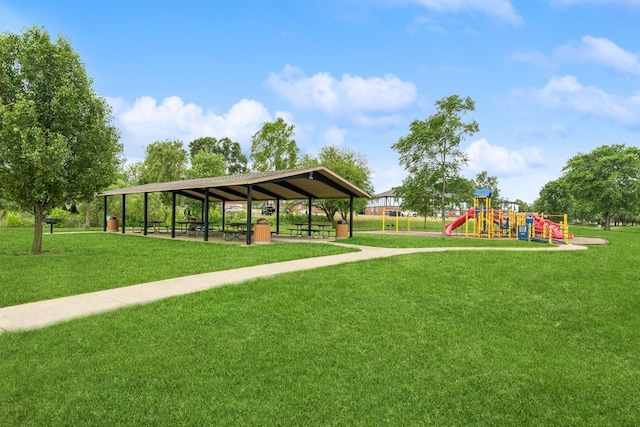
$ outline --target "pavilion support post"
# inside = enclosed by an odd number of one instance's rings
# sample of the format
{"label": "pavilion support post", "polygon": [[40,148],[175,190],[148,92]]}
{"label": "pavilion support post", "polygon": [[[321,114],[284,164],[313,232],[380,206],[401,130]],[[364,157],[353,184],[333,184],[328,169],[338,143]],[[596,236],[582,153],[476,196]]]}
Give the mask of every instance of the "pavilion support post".
{"label": "pavilion support post", "polygon": [[103,205],[104,209],[103,220],[103,231],[106,232],[107,228],[107,210],[108,206],[107,201],[107,196],[103,196]]}
{"label": "pavilion support post", "polygon": [[205,188],[204,194],[203,207],[204,213],[203,217],[204,227],[204,241],[208,241],[209,239],[209,188]]}
{"label": "pavilion support post", "polygon": [[125,220],[126,216],[126,195],[124,194],[122,195],[121,212],[121,227],[122,225],[121,233],[125,235],[126,229],[126,224]]}
{"label": "pavilion support post", "polygon": [[225,200],[222,200],[222,204],[221,209],[222,209],[221,216],[221,227],[224,237],[224,232],[226,228],[226,223],[225,225],[226,217],[226,204]]}
{"label": "pavilion support post", "polygon": [[172,202],[171,223],[171,238],[175,238],[175,234],[176,216],[176,194],[174,190],[172,193]]}
{"label": "pavilion support post", "polygon": [[354,198],[352,194],[350,197],[350,210],[349,229],[349,237],[352,238],[353,236],[353,230],[354,210]]}
{"label": "pavilion support post", "polygon": [[280,234],[280,198],[276,199],[276,213],[275,211],[276,217],[276,234]]}
{"label": "pavilion support post", "polygon": [[246,244],[251,246],[252,236],[252,208],[251,210],[252,202],[252,185],[249,184],[247,194],[247,212],[246,235]]}
{"label": "pavilion support post", "polygon": [[148,216],[148,194],[146,191],[144,194],[143,220],[143,235],[147,236]]}
{"label": "pavilion support post", "polygon": [[312,230],[312,199],[310,196],[308,199],[308,207],[307,211],[308,215],[308,220],[307,235],[310,236],[311,236]]}

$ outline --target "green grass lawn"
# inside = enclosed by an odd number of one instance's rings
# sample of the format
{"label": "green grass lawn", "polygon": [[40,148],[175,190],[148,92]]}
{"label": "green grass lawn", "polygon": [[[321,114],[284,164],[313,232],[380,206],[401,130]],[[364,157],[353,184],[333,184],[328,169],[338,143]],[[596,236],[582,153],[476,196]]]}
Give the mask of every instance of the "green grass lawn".
{"label": "green grass lawn", "polygon": [[574,234],[604,235],[612,244],[571,252],[447,252],[406,255],[299,272],[191,294],[95,316],[34,331],[0,334],[0,420],[7,425],[410,425],[638,425],[640,421],[640,310],[639,229],[629,228],[606,232],[575,228]]}
{"label": "green grass lawn", "polygon": [[[419,217],[393,217],[385,216],[384,223],[381,216],[358,215],[354,217],[353,225],[355,230],[373,230],[377,231],[384,230],[388,232],[394,232],[396,228],[400,231],[440,231],[443,227],[440,219]],[[451,218],[446,221],[449,222],[456,218]]]}
{"label": "green grass lawn", "polygon": [[353,250],[328,245],[306,244],[287,245],[281,244],[244,246],[196,241],[184,241],[118,234],[114,233],[64,234],[59,231],[43,235],[43,251],[48,252],[40,256],[24,255],[30,252],[33,236],[33,229],[1,229],[0,236],[0,307],[142,283],[169,278],[288,260],[348,252]]}

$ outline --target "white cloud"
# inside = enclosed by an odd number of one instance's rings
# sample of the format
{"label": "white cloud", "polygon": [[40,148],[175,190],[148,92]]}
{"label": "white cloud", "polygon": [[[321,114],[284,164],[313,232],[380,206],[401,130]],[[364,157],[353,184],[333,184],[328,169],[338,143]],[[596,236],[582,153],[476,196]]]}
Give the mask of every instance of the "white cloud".
{"label": "white cloud", "polygon": [[491,176],[496,176],[499,182],[500,196],[510,200],[520,199],[531,203],[537,198],[540,188],[547,182],[556,177],[557,172],[549,170],[553,165],[544,160],[542,149],[538,147],[524,147],[518,150],[511,150],[503,146],[492,145],[484,138],[473,142],[465,151],[469,157],[469,164],[462,172],[469,178],[474,178],[479,172],[486,171]]}
{"label": "white cloud", "polygon": [[199,137],[208,136],[219,138],[227,137],[238,142],[245,148],[249,146],[251,136],[263,126],[264,122],[271,121],[271,116],[265,107],[257,101],[244,99],[232,106],[227,113],[219,114],[209,111],[205,111],[200,107],[191,103],[185,104],[181,98],[176,96],[165,98],[159,105],[154,98],[146,96],[137,99],[132,106],[121,99],[108,99],[114,110],[114,118],[122,133],[122,140],[125,146],[125,155],[130,159],[140,159],[144,157],[144,147],[156,141],[168,139],[180,139],[186,144]]}
{"label": "white cloud", "polygon": [[362,126],[383,126],[397,123],[398,118],[396,113],[416,105],[417,101],[417,87],[412,82],[405,82],[392,75],[367,78],[345,74],[339,80],[324,72],[318,73],[310,77],[306,76],[302,70],[288,64],[281,73],[271,73],[265,84],[283,98],[299,108],[320,110],[331,118],[345,117]]}
{"label": "white cloud", "polygon": [[333,126],[328,128],[324,131],[323,138],[325,145],[329,145],[340,146],[344,143],[345,139],[346,131],[345,129],[338,128],[337,126]]}
{"label": "white cloud", "polygon": [[531,169],[539,166],[543,164],[542,150],[537,147],[525,147],[517,151],[511,151],[505,147],[492,145],[484,138],[473,142],[470,145],[465,151],[469,158],[468,171],[474,174],[484,171],[487,171],[489,175],[520,175],[528,173]]}
{"label": "white cloud", "polygon": [[547,108],[570,111],[589,116],[603,117],[630,127],[640,126],[640,92],[628,98],[622,98],[608,93],[594,86],[583,86],[576,77],[567,75],[562,77],[553,77],[544,88],[534,91],[531,95]]}
{"label": "white cloud", "polygon": [[410,0],[410,2],[424,7],[428,9],[440,12],[452,12],[477,11],[499,20],[514,24],[519,24],[523,21],[512,5],[510,0]]}
{"label": "white cloud", "polygon": [[556,51],[556,55],[559,59],[593,63],[602,66],[635,75],[640,75],[640,56],[626,51],[610,40],[605,38],[600,38],[587,35],[582,38],[580,43],[576,42],[561,46]]}

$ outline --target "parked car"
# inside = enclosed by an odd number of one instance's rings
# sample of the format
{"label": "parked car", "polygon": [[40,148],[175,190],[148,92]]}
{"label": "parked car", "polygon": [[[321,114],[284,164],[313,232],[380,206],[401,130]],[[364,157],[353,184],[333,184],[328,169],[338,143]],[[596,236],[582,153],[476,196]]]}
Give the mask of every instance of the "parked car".
{"label": "parked car", "polygon": [[387,214],[391,217],[402,216],[402,213],[399,211],[388,211]]}
{"label": "parked car", "polygon": [[404,216],[418,217],[417,216],[417,212],[413,211],[406,211],[401,214]]}
{"label": "parked car", "polygon": [[271,215],[275,213],[275,209],[274,206],[268,205],[263,205],[262,208],[262,215]]}
{"label": "parked car", "polygon": [[241,207],[237,206],[232,206],[226,209],[225,208],[225,213],[234,213],[239,212],[243,210]]}

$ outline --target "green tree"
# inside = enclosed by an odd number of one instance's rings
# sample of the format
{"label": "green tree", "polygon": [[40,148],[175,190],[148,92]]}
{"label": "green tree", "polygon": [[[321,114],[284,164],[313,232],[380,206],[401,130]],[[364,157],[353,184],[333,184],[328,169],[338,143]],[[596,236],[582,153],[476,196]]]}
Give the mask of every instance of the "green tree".
{"label": "green tree", "polygon": [[[424,121],[414,120],[410,126],[410,134],[401,138],[391,147],[400,154],[400,163],[408,173],[409,177],[420,176],[418,183],[440,183],[438,205],[442,220],[442,234],[444,238],[446,224],[445,211],[447,204],[447,184],[450,179],[458,176],[461,166],[467,162],[466,154],[461,150],[460,145],[464,137],[474,135],[479,129],[478,123],[473,119],[466,123],[460,117],[475,109],[475,102],[469,97],[463,99],[457,95],[451,95],[436,102],[437,112]],[[403,181],[403,187],[407,188],[411,183],[411,179]]]}
{"label": "green tree", "polygon": [[225,175],[226,164],[224,159],[221,155],[206,151],[201,151],[191,158],[191,168],[188,172],[188,177],[193,178],[216,177]]}
{"label": "green tree", "polygon": [[[419,174],[407,177],[401,186],[394,188],[394,193],[403,199],[402,206],[403,210],[412,210],[425,217],[425,225],[426,223],[426,217],[432,217],[438,214],[438,207],[441,200],[440,191],[442,187],[442,180],[438,175],[427,173]],[[473,199],[474,190],[475,186],[474,181],[458,176],[450,177],[447,187],[447,193],[445,197],[445,206],[448,208],[459,208],[463,203],[470,204]]]}
{"label": "green tree", "polygon": [[[373,193],[373,186],[371,180],[372,171],[369,167],[366,158],[352,150],[348,149],[342,149],[336,146],[325,146],[321,150],[317,158],[307,155],[301,161],[302,166],[307,167],[318,165],[323,165],[331,170],[369,193]],[[323,211],[330,222],[335,226],[335,214],[340,212],[341,218],[347,220],[350,212],[350,201],[343,199],[318,199],[314,201],[314,205]],[[357,212],[363,212],[366,205],[366,199],[354,199],[354,210]]]}
{"label": "green tree", "polygon": [[246,156],[242,152],[241,145],[237,142],[233,141],[226,137],[219,140],[212,137],[202,137],[189,142],[190,156],[192,160],[198,153],[203,151],[222,156],[225,163],[224,172],[220,175],[227,175],[244,173],[248,170],[247,165],[248,161]]}
{"label": "green tree", "polygon": [[540,191],[538,199],[535,199],[534,206],[535,211],[540,212],[553,214],[570,213],[574,204],[569,184],[566,179],[561,178],[557,180],[551,181],[544,185]]}
{"label": "green tree", "polygon": [[416,174],[410,175],[404,179],[402,185],[394,188],[393,189],[395,195],[402,198],[402,209],[415,211],[420,215],[426,217],[432,217],[436,215],[436,207],[438,206],[439,194],[439,181],[437,175],[431,173],[417,172]]}
{"label": "green tree", "polygon": [[142,170],[140,174],[140,184],[176,181],[185,178],[187,169],[187,154],[183,147],[182,141],[177,140],[164,140],[155,142],[147,146]]}
{"label": "green tree", "polygon": [[586,154],[578,154],[569,160],[563,170],[565,178],[576,201],[583,206],[587,205],[591,207],[591,212],[601,215],[604,223],[604,229],[609,230],[612,217],[623,212],[633,212],[640,200],[640,150],[636,147],[627,147],[623,144],[601,146]]}
{"label": "green tree", "polygon": [[464,178],[464,177],[457,176],[450,179],[448,184],[447,201],[447,206],[451,206],[453,208],[457,208],[464,204],[468,206],[472,205],[475,191],[475,184],[474,180]]}
{"label": "green tree", "polygon": [[250,157],[253,163],[252,169],[258,172],[277,170],[283,170],[295,168],[298,162],[299,149],[294,138],[294,125],[287,125],[282,118],[278,118],[275,122],[265,122],[262,129],[254,134],[252,138],[251,154]]}
{"label": "green tree", "polygon": [[142,176],[145,165],[143,161],[138,161],[126,165],[120,170],[119,176],[124,181],[122,186],[133,185],[138,185],[142,183]]}
{"label": "green tree", "polygon": [[34,26],[19,35],[4,32],[0,38],[0,192],[7,198],[34,215],[34,237],[32,251],[36,255],[42,251],[42,222],[49,208],[62,205],[64,201],[87,200],[111,183],[121,161],[122,148],[116,128],[111,125],[111,111],[106,101],[92,89],[92,80],[87,76],[84,66],[66,38],[59,36],[54,44],[45,30]]}

